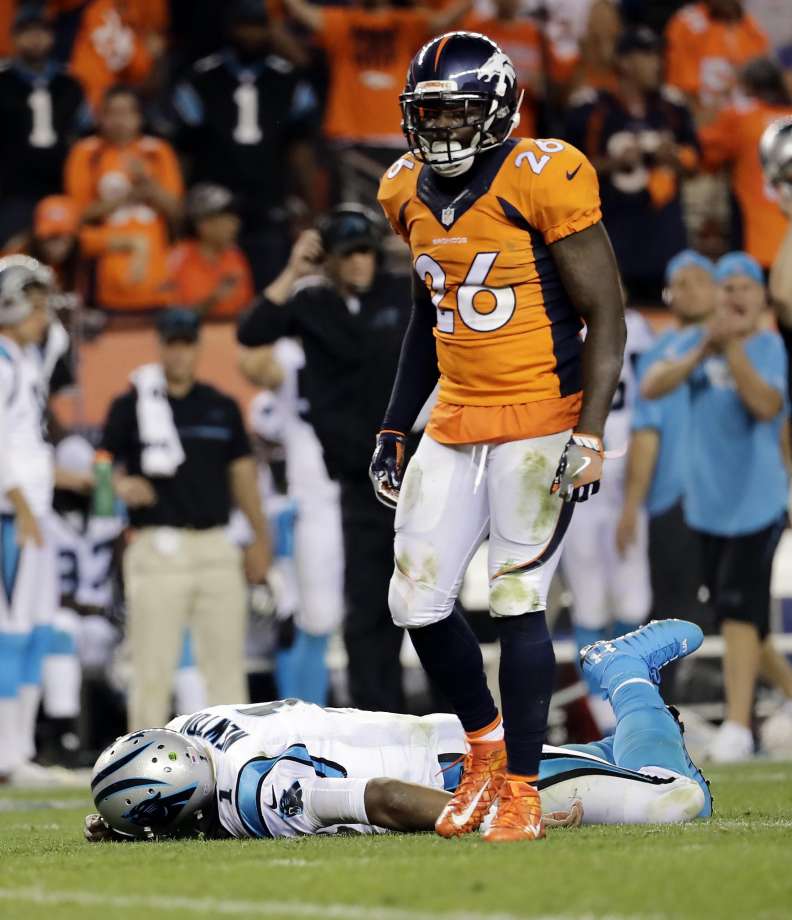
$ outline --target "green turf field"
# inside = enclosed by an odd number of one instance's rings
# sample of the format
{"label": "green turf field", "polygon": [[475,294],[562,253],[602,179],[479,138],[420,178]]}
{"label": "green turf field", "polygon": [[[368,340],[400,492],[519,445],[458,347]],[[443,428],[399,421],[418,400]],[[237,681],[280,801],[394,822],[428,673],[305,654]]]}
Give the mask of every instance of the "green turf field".
{"label": "green turf field", "polygon": [[91,803],[81,793],[0,791],[0,917],[4,920],[85,920],[142,917],[148,920],[234,917],[243,918],[351,920],[508,920],[525,917],[658,920],[684,918],[764,920],[792,917],[792,764],[768,763],[708,770],[716,798],[716,818],[682,827],[589,828],[551,832],[544,843],[493,847],[473,838],[448,842],[431,835],[364,838],[89,845],[81,840],[81,819]]}

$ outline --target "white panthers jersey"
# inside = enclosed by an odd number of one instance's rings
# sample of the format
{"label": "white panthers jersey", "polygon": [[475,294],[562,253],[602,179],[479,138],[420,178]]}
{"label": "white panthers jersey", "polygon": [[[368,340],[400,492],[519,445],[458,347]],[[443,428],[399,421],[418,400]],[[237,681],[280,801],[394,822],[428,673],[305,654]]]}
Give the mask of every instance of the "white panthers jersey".
{"label": "white panthers jersey", "polygon": [[[202,742],[215,767],[220,824],[234,837],[289,837],[315,833],[336,833],[339,826],[323,827],[304,812],[295,796],[316,778],[360,778],[388,777],[444,789],[444,769],[465,751],[464,733],[456,717],[444,714],[421,717],[344,709],[325,709],[293,699],[245,706],[218,705],[189,716],[179,716],[166,726]],[[376,832],[370,825],[354,825],[352,829],[363,834]]]}
{"label": "white panthers jersey", "polygon": [[[248,705],[221,705],[173,719],[166,727],[195,739],[207,753],[214,767],[219,821],[226,832],[237,838],[276,838],[338,833],[341,829],[370,834],[381,830],[366,823],[325,824],[306,805],[312,787],[334,779],[365,780],[385,777],[442,789],[454,789],[461,778],[460,754],[467,746],[459,719],[450,714],[434,714],[422,717],[345,709],[324,709],[295,699]],[[608,745],[594,745],[588,751],[544,746],[538,784],[545,812],[567,811],[575,800],[583,800],[584,823],[643,823],[687,820],[698,815],[705,800],[694,780],[651,765],[637,773],[602,758]]]}
{"label": "white panthers jersey", "polygon": [[[628,308],[625,313],[627,336],[622,370],[604,431],[605,450],[616,451],[626,448],[630,437],[631,416],[638,392],[638,380],[636,374],[636,367],[639,356],[652,345],[654,337],[648,323],[638,311]],[[618,495],[620,502],[625,465],[625,457],[606,459],[605,473],[603,480],[603,492]]]}
{"label": "white panthers jersey", "polygon": [[51,508],[54,483],[53,449],[44,438],[44,413],[46,406],[48,383],[44,354],[34,346],[22,348],[6,336],[0,336],[0,512],[10,513],[12,509],[4,493],[14,487],[20,488],[34,514],[43,519]]}
{"label": "white panthers jersey", "polygon": [[58,559],[58,568],[61,597],[71,597],[81,606],[105,609],[112,604],[112,571],[114,546],[123,529],[123,520],[118,517],[86,517],[77,511],[52,515],[50,523]]}

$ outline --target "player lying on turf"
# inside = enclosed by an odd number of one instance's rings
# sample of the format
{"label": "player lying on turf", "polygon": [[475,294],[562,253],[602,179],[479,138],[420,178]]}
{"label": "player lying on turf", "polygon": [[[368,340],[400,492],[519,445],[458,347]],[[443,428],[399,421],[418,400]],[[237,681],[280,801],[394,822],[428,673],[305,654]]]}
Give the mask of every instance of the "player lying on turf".
{"label": "player lying on turf", "polygon": [[[464,733],[456,716],[441,714],[419,717],[319,707],[292,700],[246,706],[218,706],[170,721],[168,728],[139,731],[116,740],[96,761],[91,786],[98,813],[85,818],[85,837],[90,841],[203,833],[211,837],[289,837],[352,830],[361,833],[431,830],[460,780]],[[658,691],[659,670],[668,662],[696,651],[703,638],[700,628],[682,620],[654,622],[614,641],[595,643],[581,652],[585,672],[610,700],[618,720],[614,735],[588,746],[544,747],[538,783],[546,825],[590,823],[672,823],[711,815],[711,799],[706,781],[687,755],[679,724]]]}

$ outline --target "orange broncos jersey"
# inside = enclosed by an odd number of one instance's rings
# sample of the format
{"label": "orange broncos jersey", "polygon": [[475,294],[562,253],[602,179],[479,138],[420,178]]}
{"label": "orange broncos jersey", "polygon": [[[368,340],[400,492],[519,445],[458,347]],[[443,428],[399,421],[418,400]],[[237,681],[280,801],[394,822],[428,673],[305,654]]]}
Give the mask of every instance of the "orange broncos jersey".
{"label": "orange broncos jersey", "polygon": [[703,2],[684,6],[670,19],[666,29],[667,51],[667,80],[669,84],[698,98],[703,106],[718,109],[729,103],[733,95],[739,68],[752,58],[766,54],[770,48],[768,40],[755,20],[747,13],[737,22],[723,22],[711,18]]}
{"label": "orange broncos jersey", "polygon": [[560,140],[510,140],[495,150],[469,183],[455,198],[443,195],[430,168],[406,153],[390,167],[380,183],[379,200],[394,230],[409,244],[416,274],[426,285],[437,309],[436,342],[440,379],[439,400],[426,431],[442,443],[500,442],[555,433],[576,426],[582,401],[580,361],[582,324],[563,287],[548,246],[601,220],[599,192],[595,170],[581,152]]}

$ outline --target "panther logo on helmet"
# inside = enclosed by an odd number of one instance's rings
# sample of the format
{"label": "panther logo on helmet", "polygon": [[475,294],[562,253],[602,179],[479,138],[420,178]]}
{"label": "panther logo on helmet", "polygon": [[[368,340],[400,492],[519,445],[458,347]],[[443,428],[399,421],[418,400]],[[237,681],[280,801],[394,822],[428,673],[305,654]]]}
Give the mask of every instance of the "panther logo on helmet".
{"label": "panther logo on helmet", "polygon": [[198,786],[192,785],[170,795],[163,797],[161,791],[157,791],[155,795],[136,804],[121,816],[139,826],[157,828],[164,827],[177,817],[191,797]]}

